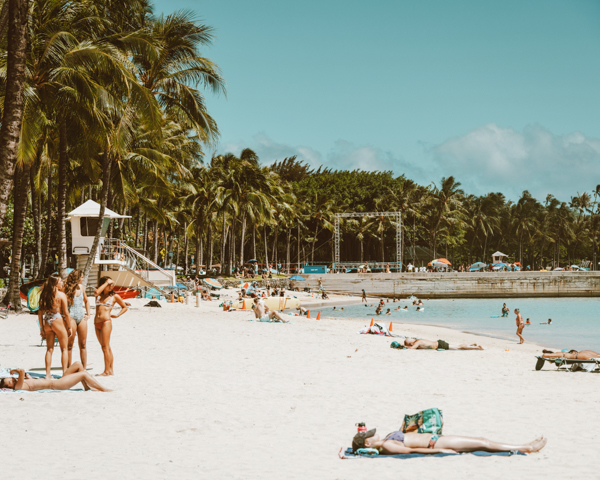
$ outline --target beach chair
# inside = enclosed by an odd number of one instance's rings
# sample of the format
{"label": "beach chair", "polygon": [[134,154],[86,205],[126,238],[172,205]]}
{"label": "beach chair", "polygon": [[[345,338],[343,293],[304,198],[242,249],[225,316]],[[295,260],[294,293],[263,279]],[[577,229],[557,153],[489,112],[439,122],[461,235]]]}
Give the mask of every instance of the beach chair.
{"label": "beach chair", "polygon": [[587,360],[577,359],[553,358],[545,358],[541,356],[536,356],[537,362],[535,367],[536,371],[541,370],[546,362],[556,366],[557,370],[565,370],[571,372],[582,370],[589,372],[600,372],[600,359],[591,359]]}

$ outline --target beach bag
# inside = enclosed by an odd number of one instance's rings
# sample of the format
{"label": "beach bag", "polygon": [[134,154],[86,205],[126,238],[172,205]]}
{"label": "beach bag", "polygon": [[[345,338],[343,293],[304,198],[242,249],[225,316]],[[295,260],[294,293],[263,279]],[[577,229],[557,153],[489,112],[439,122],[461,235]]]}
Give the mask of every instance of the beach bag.
{"label": "beach bag", "polygon": [[402,433],[416,432],[419,433],[429,433],[437,435],[442,435],[443,421],[443,416],[442,411],[436,408],[426,409],[413,415],[405,415],[401,428]]}

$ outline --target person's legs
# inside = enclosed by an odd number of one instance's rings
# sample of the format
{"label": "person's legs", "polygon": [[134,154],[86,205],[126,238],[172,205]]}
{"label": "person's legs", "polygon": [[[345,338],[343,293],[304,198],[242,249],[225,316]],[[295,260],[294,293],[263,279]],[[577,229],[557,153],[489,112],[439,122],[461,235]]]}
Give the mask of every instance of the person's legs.
{"label": "person's legs", "polygon": [[289,321],[284,318],[282,314],[276,311],[269,312],[269,314],[271,319],[274,317],[280,321],[284,323],[288,323]]}
{"label": "person's legs", "polygon": [[103,323],[99,332],[97,330],[97,335],[101,345],[104,357],[105,367],[104,372],[98,375],[101,376],[106,376],[114,374],[113,367],[113,356],[112,351],[110,345],[110,338],[112,330],[112,322],[108,320]]}
{"label": "person's legs", "polygon": [[469,345],[462,344],[460,345],[450,345],[449,351],[450,350],[482,350],[484,349],[480,346],[475,344]]}
{"label": "person's legs", "polygon": [[519,344],[523,344],[525,341],[525,340],[521,334],[523,330],[524,327],[523,326],[519,326],[516,333],[520,340]]}
{"label": "person's legs", "polygon": [[68,361],[67,366],[70,366],[72,361],[72,351],[75,340],[75,339],[77,332],[77,324],[73,319],[71,322],[71,334],[68,338],[67,346],[68,352]]}
{"label": "person's legs", "polygon": [[51,373],[51,366],[54,347],[55,341],[55,335],[54,331],[50,329],[46,329],[46,334],[47,350],[45,356],[46,378],[51,379],[52,378]]}
{"label": "person's legs", "polygon": [[85,370],[83,366],[80,362],[75,362],[71,365],[70,365],[68,369],[64,372],[63,377],[69,375],[82,371],[86,371]]}
{"label": "person's legs", "polygon": [[52,323],[51,327],[54,333],[58,339],[61,350],[61,363],[63,374],[67,370],[68,366],[68,336],[67,331],[62,320],[57,320]]}
{"label": "person's legs", "polygon": [[86,318],[79,323],[77,328],[78,346],[79,344],[81,362],[85,370],[87,364],[87,350],[86,346],[87,338],[87,333],[88,329],[87,322]]}
{"label": "person's legs", "polygon": [[435,444],[435,448],[450,449],[460,453],[465,452],[483,451],[490,452],[500,452],[519,451],[525,453],[529,453],[538,451],[545,446],[547,440],[542,437],[527,444],[521,445],[507,444],[491,441],[481,437],[477,438],[473,437],[453,436],[441,436]]}
{"label": "person's legs", "polygon": [[84,371],[81,371],[64,376],[53,382],[52,389],[57,390],[68,390],[80,382],[81,382],[85,390],[90,390],[107,392],[112,391],[102,386],[99,382],[98,382],[88,373]]}

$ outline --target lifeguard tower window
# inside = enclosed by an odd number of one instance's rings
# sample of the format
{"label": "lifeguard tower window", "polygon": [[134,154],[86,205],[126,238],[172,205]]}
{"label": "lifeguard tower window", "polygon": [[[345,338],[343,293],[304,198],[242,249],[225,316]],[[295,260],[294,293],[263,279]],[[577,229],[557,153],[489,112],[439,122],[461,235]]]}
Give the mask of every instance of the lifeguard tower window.
{"label": "lifeguard tower window", "polygon": [[80,224],[81,236],[95,236],[97,230],[99,218],[95,217],[82,217],[80,220]]}

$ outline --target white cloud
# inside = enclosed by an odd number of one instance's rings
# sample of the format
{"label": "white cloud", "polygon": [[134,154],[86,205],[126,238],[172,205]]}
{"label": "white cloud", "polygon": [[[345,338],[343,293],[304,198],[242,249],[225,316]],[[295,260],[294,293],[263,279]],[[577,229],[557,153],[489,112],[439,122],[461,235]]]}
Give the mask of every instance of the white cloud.
{"label": "white cloud", "polygon": [[523,190],[528,190],[539,199],[544,199],[549,192],[560,199],[565,201],[578,192],[591,191],[600,181],[600,139],[587,137],[578,132],[565,135],[556,135],[538,125],[528,126],[521,132],[508,128],[503,128],[492,123],[458,136],[432,148],[433,158],[445,175],[454,175],[468,193],[482,194],[492,191],[501,192],[511,199],[517,199]]}

